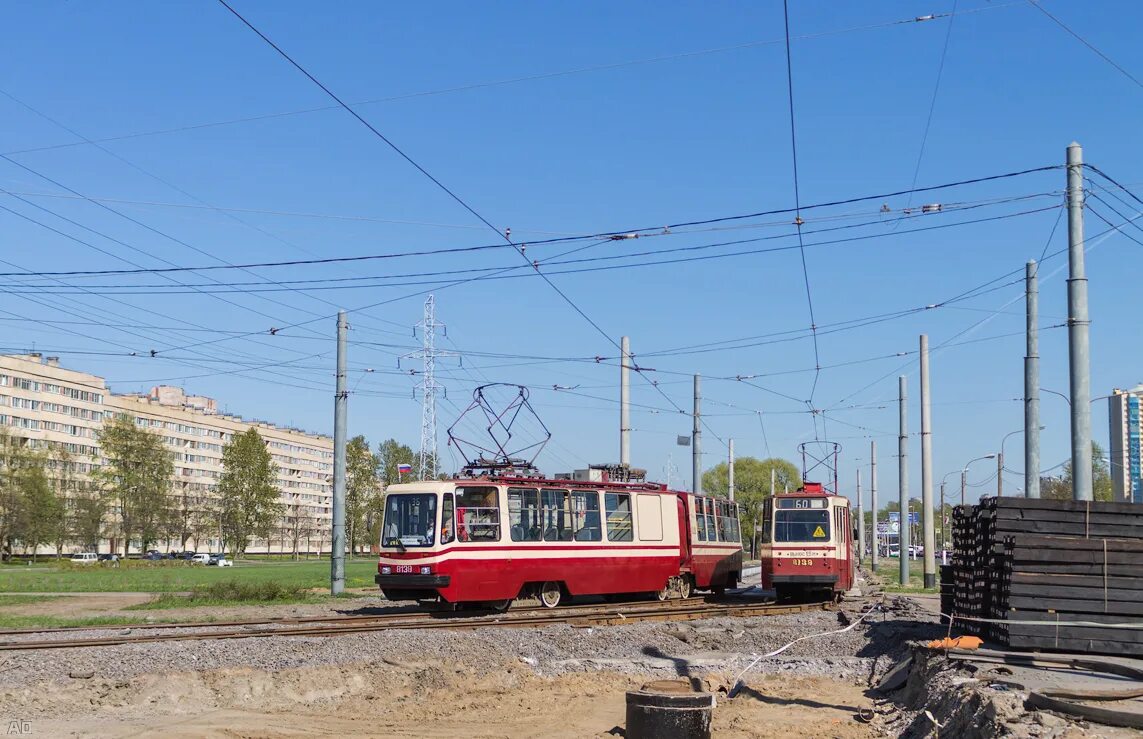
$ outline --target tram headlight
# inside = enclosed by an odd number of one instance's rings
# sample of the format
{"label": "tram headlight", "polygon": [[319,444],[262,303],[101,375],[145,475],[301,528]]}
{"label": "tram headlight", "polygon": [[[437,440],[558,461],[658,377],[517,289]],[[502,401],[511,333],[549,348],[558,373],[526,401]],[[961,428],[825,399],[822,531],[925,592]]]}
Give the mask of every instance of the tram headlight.
{"label": "tram headlight", "polygon": [[431,567],[426,565],[419,568],[420,574],[425,575],[431,574]]}
{"label": "tram headlight", "polygon": [[385,575],[392,574],[392,566],[382,566],[380,569],[380,573]]}

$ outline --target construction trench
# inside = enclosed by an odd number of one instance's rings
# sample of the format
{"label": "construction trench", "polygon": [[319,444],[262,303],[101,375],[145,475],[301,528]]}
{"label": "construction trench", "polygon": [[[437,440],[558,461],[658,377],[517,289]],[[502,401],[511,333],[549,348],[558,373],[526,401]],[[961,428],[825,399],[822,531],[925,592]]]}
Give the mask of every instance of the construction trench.
{"label": "construction trench", "polygon": [[[123,644],[0,652],[0,717],[27,722],[38,735],[116,736],[137,731],[161,732],[169,736],[265,736],[351,733],[370,736],[633,736],[627,697],[649,684],[662,693],[665,681],[682,681],[687,691],[712,695],[709,727],[713,736],[836,737],[1023,737],[1138,736],[1136,730],[1100,723],[1099,709],[1126,714],[1125,724],[1142,715],[1134,661],[1085,656],[1086,666],[1058,654],[1009,655],[989,646],[969,652],[924,646],[949,635],[934,595],[881,595],[875,578],[865,573],[862,593],[833,609],[736,616],[726,612],[689,620],[602,619],[546,625],[379,630],[330,636],[257,634],[257,638],[195,639],[130,643],[130,637],[150,630],[123,628],[67,632],[77,640],[112,636]],[[314,627],[323,614],[285,605],[281,612]],[[60,633],[4,636],[1,640],[59,640]],[[647,603],[619,606],[635,616]],[[1100,662],[1121,663],[1118,674]]]}

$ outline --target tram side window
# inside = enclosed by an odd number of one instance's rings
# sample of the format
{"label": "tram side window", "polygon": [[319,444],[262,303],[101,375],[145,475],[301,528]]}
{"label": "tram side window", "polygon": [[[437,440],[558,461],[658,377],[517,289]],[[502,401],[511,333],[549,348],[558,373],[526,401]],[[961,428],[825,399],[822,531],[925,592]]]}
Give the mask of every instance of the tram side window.
{"label": "tram side window", "polygon": [[761,544],[768,544],[772,543],[773,498],[769,498],[764,501],[763,512]]}
{"label": "tram side window", "polygon": [[454,509],[454,499],[452,493],[444,493],[443,498],[441,516],[441,531],[440,540],[442,544],[450,543],[455,539]]}
{"label": "tram side window", "polygon": [[707,540],[713,542],[718,541],[718,537],[714,511],[715,505],[715,501],[708,497],[704,499],[704,517],[706,530]]}
{"label": "tram side window", "polygon": [[511,540],[515,542],[532,542],[541,541],[539,490],[532,488],[509,488],[507,492],[508,498],[509,521]]}
{"label": "tram side window", "polygon": [[707,541],[704,507],[704,500],[700,497],[695,497],[694,501],[696,528],[696,537],[698,541]]}
{"label": "tram side window", "polygon": [[500,516],[498,494],[498,489],[493,486],[465,486],[456,488],[457,537],[462,541],[498,541],[500,537]]}
{"label": "tram side window", "polygon": [[630,493],[604,493],[607,528],[607,537],[610,542],[628,542],[633,541],[633,532],[631,502]]}
{"label": "tram side window", "polygon": [[543,541],[572,541],[572,531],[569,513],[569,494],[567,490],[545,489],[541,491]]}
{"label": "tram side window", "polygon": [[575,541],[600,541],[602,537],[600,525],[599,494],[594,491],[575,491],[571,496]]}
{"label": "tram side window", "polygon": [[726,542],[739,542],[738,527],[737,504],[727,501],[716,501],[715,504],[718,518],[717,522],[718,526],[719,540]]}

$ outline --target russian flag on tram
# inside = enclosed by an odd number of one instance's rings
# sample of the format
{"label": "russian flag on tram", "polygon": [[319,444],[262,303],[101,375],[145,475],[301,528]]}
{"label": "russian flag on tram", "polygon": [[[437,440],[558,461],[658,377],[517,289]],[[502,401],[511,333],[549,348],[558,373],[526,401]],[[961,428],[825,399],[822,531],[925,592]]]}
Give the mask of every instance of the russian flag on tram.
{"label": "russian flag on tram", "polygon": [[411,464],[397,464],[397,471],[402,474],[410,473],[413,469]]}

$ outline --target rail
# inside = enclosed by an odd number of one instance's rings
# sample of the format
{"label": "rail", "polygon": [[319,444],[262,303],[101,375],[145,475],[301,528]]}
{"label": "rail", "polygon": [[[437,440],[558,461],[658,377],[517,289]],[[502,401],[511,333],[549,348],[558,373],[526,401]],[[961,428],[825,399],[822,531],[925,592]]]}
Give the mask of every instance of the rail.
{"label": "rail", "polygon": [[[565,624],[580,628],[609,625],[619,625],[645,621],[680,621],[714,617],[748,617],[786,614],[829,609],[829,604],[790,604],[712,603],[683,601],[676,604],[635,604],[631,607],[556,610],[531,608],[503,614],[466,617],[445,613],[405,613],[368,616],[306,617],[313,620],[272,620],[237,622],[204,622],[197,624],[147,624],[142,635],[132,633],[135,627],[111,626],[122,633],[115,635],[66,639],[10,639],[0,643],[0,652],[108,646],[145,643],[295,636],[320,637],[404,629],[435,629],[468,630],[480,628],[521,628]],[[9,632],[8,636],[27,637],[57,631],[45,629]],[[72,630],[87,632],[107,629],[82,627]]]}

